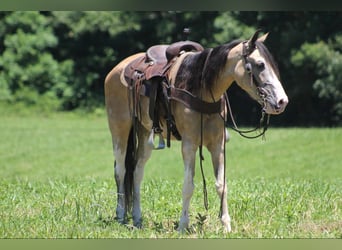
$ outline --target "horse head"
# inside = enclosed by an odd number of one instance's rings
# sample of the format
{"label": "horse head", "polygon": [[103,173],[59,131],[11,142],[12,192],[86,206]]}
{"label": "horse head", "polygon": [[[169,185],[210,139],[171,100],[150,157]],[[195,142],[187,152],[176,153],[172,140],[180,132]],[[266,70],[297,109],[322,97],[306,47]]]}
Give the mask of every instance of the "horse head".
{"label": "horse head", "polygon": [[253,36],[248,40],[241,43],[239,47],[240,52],[238,54],[238,61],[234,70],[236,83],[254,99],[262,105],[263,111],[270,115],[279,114],[283,112],[288,103],[288,98],[281,84],[279,74],[278,68],[271,55],[263,43],[267,37],[268,33],[258,38],[260,30],[257,30]]}

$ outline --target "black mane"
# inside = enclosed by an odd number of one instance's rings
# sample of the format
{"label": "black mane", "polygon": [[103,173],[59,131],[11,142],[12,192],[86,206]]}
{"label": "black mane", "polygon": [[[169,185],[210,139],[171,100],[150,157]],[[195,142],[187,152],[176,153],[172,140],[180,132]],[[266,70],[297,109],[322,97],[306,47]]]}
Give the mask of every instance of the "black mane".
{"label": "black mane", "polygon": [[[235,40],[231,42],[223,45],[221,45],[216,47],[212,49],[211,53],[210,52],[211,49],[205,49],[204,51],[189,55],[185,57],[177,73],[176,80],[176,87],[188,90],[189,92],[193,92],[201,88],[202,81],[204,85],[203,88],[210,89],[225,66],[228,54],[230,50],[241,42],[241,40]],[[269,51],[263,43],[256,41],[256,46],[260,53],[270,64],[279,79],[279,71],[277,65]],[[205,65],[206,60],[208,60],[207,64]],[[209,58],[207,58],[209,54]]]}
{"label": "black mane", "polygon": [[[176,81],[177,87],[185,89],[191,92],[201,88],[201,79],[208,90],[212,86],[226,63],[228,52],[234,47],[242,41],[236,40],[227,44],[221,45],[212,49],[211,53],[210,52],[211,49],[205,49],[204,51],[189,55],[185,57],[179,69],[176,77]],[[208,61],[206,65],[204,65],[207,59]],[[209,54],[209,58],[207,58]]]}

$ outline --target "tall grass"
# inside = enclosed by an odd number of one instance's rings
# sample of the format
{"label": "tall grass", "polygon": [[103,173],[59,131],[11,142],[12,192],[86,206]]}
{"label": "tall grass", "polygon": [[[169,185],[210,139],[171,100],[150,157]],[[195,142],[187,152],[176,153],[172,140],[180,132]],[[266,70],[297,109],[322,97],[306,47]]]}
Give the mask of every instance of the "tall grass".
{"label": "tall grass", "polygon": [[195,180],[196,189],[191,204],[191,226],[187,234],[179,234],[175,229],[177,225],[181,209],[181,196],[183,169],[179,142],[172,142],[171,148],[153,153],[152,157],[146,166],[142,189],[143,229],[139,230],[131,227],[119,225],[115,220],[116,190],[113,178],[113,159],[111,141],[106,119],[104,115],[67,114],[23,115],[0,115],[0,134],[0,238],[213,238],[342,238],[342,182],[341,161],[342,129],[295,128],[287,129],[269,128],[266,140],[246,140],[231,131],[231,139],[227,146],[227,176],[229,191],[229,206],[232,223],[233,233],[224,235],[218,218],[219,200],[215,192],[213,173],[209,154],[205,151],[205,173],[208,183],[209,210],[205,211],[203,204],[202,184],[199,170]]}

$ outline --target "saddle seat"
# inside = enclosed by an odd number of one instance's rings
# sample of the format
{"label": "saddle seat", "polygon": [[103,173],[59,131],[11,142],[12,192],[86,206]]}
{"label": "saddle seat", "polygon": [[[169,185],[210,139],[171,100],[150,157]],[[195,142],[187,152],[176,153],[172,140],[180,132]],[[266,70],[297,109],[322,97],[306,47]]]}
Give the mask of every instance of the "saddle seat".
{"label": "saddle seat", "polygon": [[159,64],[166,65],[167,61],[168,61],[166,57],[166,51],[169,46],[170,45],[155,45],[151,47],[146,51],[146,62],[148,62],[154,64]]}

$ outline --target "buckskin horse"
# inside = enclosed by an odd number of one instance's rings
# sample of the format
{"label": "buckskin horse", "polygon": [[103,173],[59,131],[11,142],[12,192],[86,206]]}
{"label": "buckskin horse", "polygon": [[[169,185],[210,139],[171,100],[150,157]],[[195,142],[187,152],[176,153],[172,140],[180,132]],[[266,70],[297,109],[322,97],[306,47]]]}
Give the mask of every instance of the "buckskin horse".
{"label": "buckskin horse", "polygon": [[117,187],[117,196],[116,219],[121,223],[126,223],[128,214],[132,212],[133,226],[142,227],[142,219],[140,201],[140,189],[145,164],[151,155],[154,145],[151,141],[155,135],[159,135],[162,141],[164,137],[181,140],[181,149],[184,165],[184,178],[182,194],[182,208],[178,230],[183,231],[189,227],[189,205],[194,189],[195,158],[197,150],[205,146],[210,153],[216,179],[215,184],[217,193],[221,199],[220,219],[226,232],[231,232],[231,219],[228,212],[227,197],[227,189],[225,175],[225,125],[222,121],[223,116],[227,109],[222,98],[229,87],[235,82],[256,101],[261,105],[262,112],[271,115],[277,115],[283,112],[288,102],[288,98],[281,84],[278,69],[270,53],[263,43],[268,34],[259,37],[259,30],[250,39],[243,41],[235,41],[212,48],[205,49],[199,44],[189,41],[184,41],[169,45],[162,45],[152,46],[147,52],[135,54],[123,60],[108,73],[105,80],[105,103],[112,140],[114,157],[114,174]]}

